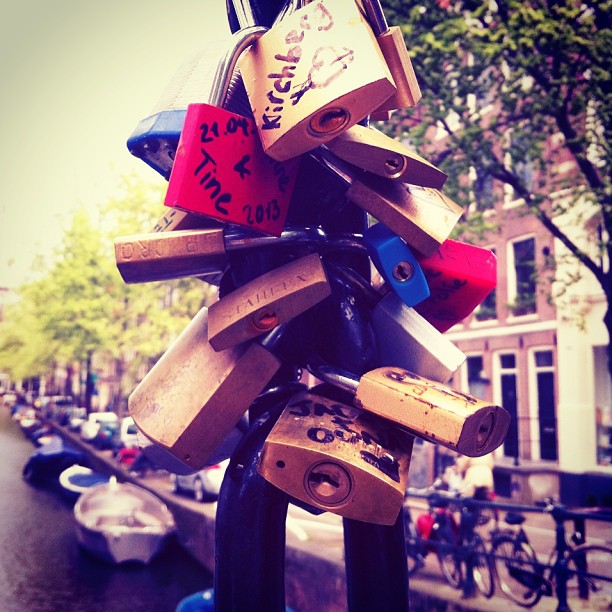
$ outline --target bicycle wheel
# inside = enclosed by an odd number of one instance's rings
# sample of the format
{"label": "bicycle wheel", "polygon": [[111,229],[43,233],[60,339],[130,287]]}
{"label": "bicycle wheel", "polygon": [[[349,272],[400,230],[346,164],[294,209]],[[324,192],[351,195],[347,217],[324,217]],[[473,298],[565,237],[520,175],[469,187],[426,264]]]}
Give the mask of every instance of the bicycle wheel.
{"label": "bicycle wheel", "polygon": [[443,532],[436,535],[436,551],[441,571],[448,583],[454,588],[460,588],[463,582],[462,577],[460,554],[453,539]]}
{"label": "bicycle wheel", "polygon": [[523,542],[517,543],[513,536],[503,535],[494,540],[492,546],[492,553],[495,573],[499,587],[506,596],[522,607],[534,607],[542,596],[542,576],[537,573],[537,558],[531,546]]}
{"label": "bicycle wheel", "polygon": [[480,536],[476,536],[473,544],[474,554],[474,580],[479,591],[483,595],[487,598],[492,597],[495,585],[491,558],[486,549],[484,542]]}
{"label": "bicycle wheel", "polygon": [[603,602],[605,608],[612,609],[612,550],[604,546],[585,544],[577,547],[570,552],[568,559],[568,569],[570,573],[567,584],[568,596],[574,598],[582,597],[587,598],[594,596],[598,603]]}

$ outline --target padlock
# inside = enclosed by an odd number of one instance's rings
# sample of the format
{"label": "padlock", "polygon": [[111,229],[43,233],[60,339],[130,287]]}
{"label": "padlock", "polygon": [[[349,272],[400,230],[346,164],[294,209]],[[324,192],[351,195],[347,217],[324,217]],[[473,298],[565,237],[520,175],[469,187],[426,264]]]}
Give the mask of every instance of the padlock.
{"label": "padlock", "polygon": [[374,128],[356,125],[327,143],[326,145],[335,155],[349,163],[380,176],[423,187],[441,189],[446,181],[447,175],[403,144]]}
{"label": "padlock", "polygon": [[405,242],[382,223],[376,223],[367,229],[364,233],[363,239],[373,264],[386,282],[397,294],[407,306],[414,306],[429,297],[430,291],[424,274],[415,256]]}
{"label": "padlock", "polygon": [[384,367],[375,369],[358,378],[350,372],[339,372],[336,368],[312,359],[308,369],[318,378],[354,394],[354,405],[388,420],[406,429],[412,434],[460,453],[472,457],[485,455],[493,451],[503,443],[511,420],[509,413],[503,408],[397,367]]}
{"label": "padlock", "polygon": [[[333,282],[340,276],[344,281],[345,285],[353,288],[353,293],[369,306],[369,323],[375,338],[376,352],[369,361],[370,369],[385,366],[398,366],[435,381],[446,383],[466,360],[466,355],[414,310],[407,305],[393,290],[377,291],[358,274],[349,268],[328,263],[327,267]],[[341,363],[336,360],[330,362],[356,374],[363,374],[365,370],[350,367],[348,360]],[[321,357],[329,362],[329,357],[320,351]]]}
{"label": "padlock", "polygon": [[[127,141],[128,150],[168,180],[171,172],[188,104],[195,101],[210,100],[214,94],[211,86],[220,63],[224,61],[228,48],[229,36],[216,39],[209,39],[201,49],[191,54],[178,68],[164,89],[149,116],[139,122]],[[235,69],[228,86],[225,97],[218,105],[240,115],[250,117],[251,111],[239,71]]]}
{"label": "padlock", "polygon": [[299,245],[321,242],[327,237],[319,228],[287,229],[282,232],[280,238],[267,236],[237,227],[227,227],[217,224],[216,228],[202,229],[184,229],[165,232],[138,234],[117,238],[114,244],[117,267],[125,283],[136,283],[157,281],[183,277],[221,274],[226,269],[228,251],[250,249],[273,245],[275,247],[294,248]]}
{"label": "padlock", "polygon": [[391,110],[402,109],[415,106],[421,98],[421,92],[406,46],[401,29],[397,26],[389,27],[379,0],[359,0],[363,7],[394,81],[397,91],[374,111],[374,114]]}
{"label": "padlock", "polygon": [[[157,468],[166,470],[171,473],[182,475],[186,475],[194,473],[197,469],[186,464],[165,448],[147,438],[137,427],[137,444],[139,451],[145,455]],[[248,419],[244,415],[236,424],[221,443],[207,459],[204,466],[213,466],[229,458],[242,440],[249,428]]]}
{"label": "padlock", "polygon": [[258,471],[266,480],[295,498],[319,508],[345,517],[368,522],[389,525],[394,523],[402,506],[408,481],[408,471],[414,437],[381,418],[340,402],[309,392],[298,394],[291,399],[273,427],[263,446]]}
{"label": "padlock", "polygon": [[462,208],[438,190],[409,185],[361,171],[340,159],[322,146],[315,155],[339,176],[343,178],[348,186],[346,197],[385,225],[417,251],[426,256],[432,256],[443,242],[447,239],[462,213]]}
{"label": "padlock", "polygon": [[286,14],[239,59],[239,65],[263,147],[267,154],[280,161],[295,157],[321,145],[363,119],[396,91],[393,80],[371,29],[354,2],[342,0],[327,0],[310,3],[290,14]]}
{"label": "padlock", "polygon": [[283,162],[275,161],[264,153],[253,120],[230,112],[221,107],[238,57],[263,34],[265,28],[253,26],[234,34],[234,45],[216,72],[210,104],[189,104],[176,153],[164,202],[166,206],[214,218],[223,222],[240,225],[276,236],[280,235],[286,219],[299,164],[299,158]]}
{"label": "padlock", "polygon": [[194,470],[201,469],[229,435],[253,402],[281,367],[281,361],[268,349],[278,343],[283,327],[275,329],[258,342],[241,344],[221,352],[215,352],[208,342],[208,309],[204,306],[138,385],[128,399],[128,409],[137,426],[147,438],[173,455],[181,462]]}
{"label": "padlock", "polygon": [[301,314],[330,295],[331,288],[319,254],[312,253],[274,269],[241,286],[211,305],[208,314],[209,321],[208,328],[210,345],[218,352],[261,335]]}
{"label": "padlock", "polygon": [[443,332],[464,319],[477,307],[496,286],[497,267],[495,254],[488,249],[449,239],[440,246],[435,254],[429,257],[417,256],[430,288],[431,295],[414,308],[437,329]]}

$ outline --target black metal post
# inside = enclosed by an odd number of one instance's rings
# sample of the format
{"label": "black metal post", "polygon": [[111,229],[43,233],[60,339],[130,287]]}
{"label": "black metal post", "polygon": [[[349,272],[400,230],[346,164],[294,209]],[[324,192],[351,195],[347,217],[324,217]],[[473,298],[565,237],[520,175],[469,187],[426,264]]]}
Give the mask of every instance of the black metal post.
{"label": "black metal post", "polygon": [[391,526],[384,526],[347,519],[343,519],[348,611],[353,612],[371,612],[375,610],[385,610],[385,612],[406,612],[409,608],[407,562],[404,532],[404,518],[402,509],[395,524]]}
{"label": "black metal post", "polygon": [[556,581],[556,593],[558,602],[557,612],[571,612],[567,599],[567,592],[568,570],[566,553],[567,549],[567,545],[565,533],[564,521],[566,517],[565,509],[561,506],[555,505],[552,510],[551,513],[555,521],[556,547],[557,558],[554,569]]}
{"label": "black metal post", "polygon": [[474,563],[475,557],[474,553],[473,538],[477,515],[477,510],[474,506],[473,500],[469,499],[465,499],[462,508],[460,523],[460,537],[461,551],[465,564],[465,576],[463,584],[463,598],[473,598],[476,594],[476,586],[474,578]]}
{"label": "black metal post", "polygon": [[268,612],[285,612],[285,570],[286,519],[289,497],[284,493],[264,480],[257,472],[258,457],[262,445],[271,428],[273,420],[265,413],[253,425],[233,455],[220,492],[216,517],[214,586],[215,608],[216,612],[225,612],[229,610],[264,610]]}

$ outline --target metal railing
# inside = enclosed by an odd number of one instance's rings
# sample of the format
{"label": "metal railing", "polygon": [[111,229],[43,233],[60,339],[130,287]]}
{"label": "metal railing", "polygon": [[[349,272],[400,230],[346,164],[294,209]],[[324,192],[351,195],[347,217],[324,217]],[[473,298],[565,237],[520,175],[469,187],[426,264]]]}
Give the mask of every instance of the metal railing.
{"label": "metal railing", "polygon": [[[589,599],[589,592],[581,578],[589,573],[579,570],[570,570],[567,563],[568,552],[577,546],[587,543],[586,532],[586,520],[612,523],[612,509],[570,509],[561,504],[551,502],[533,506],[493,501],[485,501],[448,495],[438,491],[422,493],[408,491],[407,498],[419,498],[427,501],[430,508],[435,507],[441,499],[446,504],[451,504],[453,509],[459,516],[459,533],[453,550],[465,569],[464,579],[462,585],[463,597],[470,598],[476,595],[474,576],[474,544],[478,539],[473,537],[479,526],[494,521],[494,527],[489,531],[492,538],[503,531],[512,532],[499,527],[500,512],[543,514],[550,516],[554,524],[554,545],[546,563],[537,562],[537,567],[534,571],[550,573],[554,580],[556,596],[558,600],[558,611],[568,611],[567,583],[575,574],[579,575],[579,599]],[[417,536],[417,543],[435,548],[441,544]],[[597,579],[610,581],[610,577],[597,575]],[[573,531],[569,530],[567,525],[570,521],[573,525]],[[489,548],[490,561],[495,561]],[[573,546],[568,543],[568,537],[572,539]]]}

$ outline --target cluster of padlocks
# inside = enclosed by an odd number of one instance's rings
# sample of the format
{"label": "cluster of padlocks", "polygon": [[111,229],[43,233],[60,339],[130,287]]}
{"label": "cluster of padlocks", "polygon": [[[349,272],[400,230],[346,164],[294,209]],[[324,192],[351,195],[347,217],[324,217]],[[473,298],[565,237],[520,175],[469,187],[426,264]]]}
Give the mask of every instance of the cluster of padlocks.
{"label": "cluster of padlocks", "polygon": [[[469,315],[495,286],[495,257],[490,251],[448,238],[463,211],[440,191],[447,176],[413,151],[370,125],[370,119],[386,120],[392,110],[415,105],[421,96],[400,29],[388,26],[377,0],[282,1],[273,24],[262,24],[247,3],[235,3],[230,14],[234,25],[229,49],[210,46],[181,67],[155,112],[140,123],[128,142],[131,152],[168,179],[166,210],[150,232],[116,239],[116,262],[125,282],[136,283],[191,276],[218,286],[219,301],[201,310],[130,395],[129,408],[151,457],[174,472],[194,471],[231,455],[250,427],[258,400],[268,394],[283,400],[259,457],[258,474],[291,497],[317,509],[376,524],[393,525],[403,504],[414,435],[470,456],[486,455],[502,444],[510,419],[504,409],[455,390],[446,384],[466,358],[442,333]],[[307,369],[318,383],[310,386],[298,381]]]}

